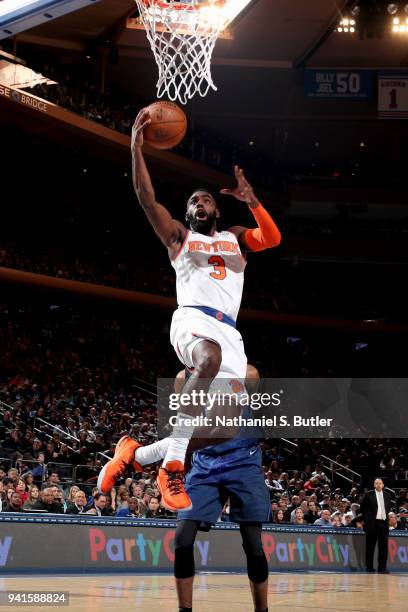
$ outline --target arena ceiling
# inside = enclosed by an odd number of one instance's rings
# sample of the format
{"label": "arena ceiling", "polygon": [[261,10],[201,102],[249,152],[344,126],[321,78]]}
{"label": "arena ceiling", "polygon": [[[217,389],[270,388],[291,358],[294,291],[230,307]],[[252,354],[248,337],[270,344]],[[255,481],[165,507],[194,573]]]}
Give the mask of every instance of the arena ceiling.
{"label": "arena ceiling", "polygon": [[[232,26],[233,40],[218,40],[214,55],[214,63],[270,68],[291,68],[303,65],[325,67],[398,67],[408,62],[408,51],[405,37],[401,36],[367,39],[338,34],[331,31],[350,0],[310,0],[303,2],[296,0],[252,0],[250,5]],[[126,18],[137,13],[134,0],[104,0],[99,3],[46,23],[20,35],[19,40],[80,50],[93,41],[109,36],[114,39],[122,55],[143,58],[143,50],[149,49],[144,32],[126,29]]]}
{"label": "arena ceiling", "polygon": [[[371,38],[338,34],[333,29],[351,0],[254,0],[232,25],[232,39],[221,39],[217,41],[213,57],[213,78],[219,89],[203,99],[196,97],[187,107],[190,121],[246,145],[254,140],[259,152],[274,149],[275,159],[296,160],[301,149],[303,158],[315,161],[328,160],[335,162],[353,158],[358,162],[361,154],[375,158],[380,150],[387,159],[390,128],[377,121],[375,101],[311,100],[304,95],[303,68],[400,68],[408,64],[407,36],[389,36]],[[137,15],[135,0],[103,0],[101,2],[24,32],[17,37],[17,55],[20,42],[38,45],[62,56],[79,57],[94,52],[96,57],[107,43],[118,51],[118,61],[107,65],[107,84],[117,86],[130,97],[142,94],[147,101],[156,99],[157,68],[144,31],[126,28],[126,18]],[[400,128],[401,137],[408,137],[406,125]],[[400,155],[394,139],[393,156]],[[361,151],[359,147],[361,142],[372,144]]]}

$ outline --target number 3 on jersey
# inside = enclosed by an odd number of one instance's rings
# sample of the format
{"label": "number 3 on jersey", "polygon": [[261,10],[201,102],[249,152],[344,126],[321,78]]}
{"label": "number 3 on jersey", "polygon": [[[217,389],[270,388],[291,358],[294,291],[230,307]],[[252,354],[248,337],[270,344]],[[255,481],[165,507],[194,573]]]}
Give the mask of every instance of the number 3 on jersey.
{"label": "number 3 on jersey", "polygon": [[217,280],[224,280],[226,277],[226,271],[225,262],[223,258],[219,256],[216,255],[209,257],[208,262],[209,264],[214,266],[214,271],[210,273],[211,277]]}

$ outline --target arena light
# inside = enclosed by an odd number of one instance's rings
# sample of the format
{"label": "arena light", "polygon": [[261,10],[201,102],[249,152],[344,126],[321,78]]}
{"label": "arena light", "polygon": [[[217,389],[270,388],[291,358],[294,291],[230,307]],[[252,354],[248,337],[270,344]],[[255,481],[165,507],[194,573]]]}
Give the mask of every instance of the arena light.
{"label": "arena light", "polygon": [[408,17],[406,18],[401,19],[397,17],[396,16],[393,20],[392,32],[397,33],[408,33]]}
{"label": "arena light", "polygon": [[31,5],[39,4],[40,0],[3,0],[0,3],[0,18],[20,9],[28,7]]}
{"label": "arena light", "polygon": [[351,10],[351,16],[354,17],[358,17],[360,15],[361,9],[359,5],[355,5]]}
{"label": "arena light", "polygon": [[356,23],[355,19],[348,17],[343,17],[340,21],[338,26],[337,28],[337,32],[342,33],[354,33],[356,29]]}
{"label": "arena light", "polygon": [[399,8],[399,7],[398,3],[389,3],[387,7],[387,10],[390,15],[394,15],[398,12]]}
{"label": "arena light", "polygon": [[4,39],[31,28],[66,14],[101,1],[102,0],[0,0],[0,40]]}

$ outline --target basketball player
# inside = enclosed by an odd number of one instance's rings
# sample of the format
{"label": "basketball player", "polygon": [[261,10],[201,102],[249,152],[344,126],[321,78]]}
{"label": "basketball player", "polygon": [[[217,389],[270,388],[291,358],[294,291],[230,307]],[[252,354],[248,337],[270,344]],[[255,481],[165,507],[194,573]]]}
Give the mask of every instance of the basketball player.
{"label": "basketball player", "polygon": [[[269,493],[265,484],[261,462],[262,456],[258,438],[247,438],[244,431],[244,437],[238,436],[230,440],[213,440],[192,438],[188,447],[188,452],[195,450],[191,468],[186,477],[186,489],[192,501],[192,509],[179,511],[175,542],[175,554],[174,571],[179,604],[179,612],[192,612],[193,583],[195,574],[194,555],[194,543],[198,530],[207,531],[217,520],[226,501],[229,497],[230,509],[230,520],[239,523],[243,546],[247,561],[247,570],[255,612],[267,612],[268,566],[262,545],[262,523],[269,521],[270,505]],[[256,391],[259,383],[259,374],[256,368],[248,364],[246,372],[245,386],[249,396]],[[187,370],[179,373],[176,378],[175,391],[181,392]]]}
{"label": "basketball player", "polygon": [[[197,189],[187,201],[186,219],[190,229],[172,217],[167,209],[156,201],[154,190],[142,151],[144,129],[150,122],[148,110],[142,108],[135,121],[132,132],[133,181],[138,200],[155,232],[166,247],[177,277],[177,297],[179,307],[173,315],[170,333],[171,342],[179,358],[192,374],[183,386],[183,394],[201,391],[207,392],[216,376],[231,382],[245,380],[247,361],[241,336],[236,329],[236,318],[240,307],[246,262],[245,255],[246,251],[260,251],[277,246],[281,239],[280,232],[271,217],[256,197],[242,170],[235,165],[234,172],[237,183],[235,189],[223,189],[220,193],[232,196],[246,204],[259,227],[252,229],[235,225],[227,231],[218,232],[216,224],[220,212],[214,197],[205,189]],[[142,465],[164,459],[157,479],[164,506],[174,511],[191,509],[191,501],[184,488],[184,463],[186,451],[194,430],[188,423],[191,417],[200,415],[204,406],[195,406],[191,403],[177,413],[178,420],[171,437],[144,448],[126,435],[118,442],[114,458],[103,467],[98,479],[99,491],[107,492],[113,487],[118,477],[132,464],[134,470],[142,470]]]}

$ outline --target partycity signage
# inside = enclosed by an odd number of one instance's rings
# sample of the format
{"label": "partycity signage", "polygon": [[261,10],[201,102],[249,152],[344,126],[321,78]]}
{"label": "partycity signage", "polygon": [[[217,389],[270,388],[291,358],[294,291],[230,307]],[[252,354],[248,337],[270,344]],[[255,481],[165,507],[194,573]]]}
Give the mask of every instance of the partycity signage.
{"label": "partycity signage", "polygon": [[[174,560],[174,545],[175,531],[174,524],[170,527],[155,527],[136,522],[130,525],[102,525],[96,521],[92,524],[47,524],[32,522],[5,522],[0,519],[0,567],[2,572],[54,570],[75,572],[80,570],[113,572],[125,569],[132,571],[171,571]],[[344,530],[335,532],[289,529],[282,532],[271,527],[263,531],[263,547],[271,570],[306,570],[321,569],[343,571],[364,569],[365,536],[360,532]],[[208,533],[199,533],[195,546],[196,568],[206,570],[245,571],[245,557],[242,549],[239,531],[231,529],[215,529]],[[397,571],[408,570],[408,532],[407,536],[393,534],[389,539],[389,569]],[[44,536],[46,532],[49,546],[44,547]],[[64,549],[64,555],[59,554]]]}

